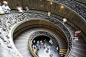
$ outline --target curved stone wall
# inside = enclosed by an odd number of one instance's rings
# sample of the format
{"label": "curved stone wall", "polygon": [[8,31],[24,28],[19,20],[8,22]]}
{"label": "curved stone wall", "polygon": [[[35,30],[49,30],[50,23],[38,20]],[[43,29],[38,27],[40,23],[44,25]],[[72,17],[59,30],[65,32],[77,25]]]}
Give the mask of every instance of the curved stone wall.
{"label": "curved stone wall", "polygon": [[[71,10],[71,8],[73,12],[74,11],[76,13],[81,17],[82,17],[85,22],[86,22],[86,7],[85,7],[82,5],[73,0],[53,0],[53,2],[61,4],[64,4],[62,5],[70,8],[67,8]],[[82,16],[80,16],[80,15],[81,15]]]}
{"label": "curved stone wall", "polygon": [[[30,19],[24,22],[17,27],[14,32],[14,38],[20,33],[21,33],[26,30],[33,28],[47,28],[52,30],[58,33],[59,33],[59,35],[63,36],[61,37],[65,39],[66,38],[64,34],[58,27],[51,23],[46,21],[47,20],[35,19],[34,21],[34,17],[33,19]],[[66,41],[67,41],[67,40],[66,39]]]}

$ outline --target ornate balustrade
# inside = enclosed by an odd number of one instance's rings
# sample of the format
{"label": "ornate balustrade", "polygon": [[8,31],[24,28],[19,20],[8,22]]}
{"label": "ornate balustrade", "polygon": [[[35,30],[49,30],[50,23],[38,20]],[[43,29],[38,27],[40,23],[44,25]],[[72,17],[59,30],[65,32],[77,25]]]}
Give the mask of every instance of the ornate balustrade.
{"label": "ornate balustrade", "polygon": [[[0,30],[1,35],[0,33],[0,56],[3,57],[9,56],[10,57],[19,57],[18,53],[16,53],[16,52],[13,48],[11,44],[9,39],[7,38],[9,38],[6,33],[6,32],[2,30],[1,32]],[[5,55],[4,56],[4,54],[5,54]]]}
{"label": "ornate balustrade", "polygon": [[80,4],[73,0],[48,0],[58,4],[60,4],[71,10],[75,13],[79,15],[86,24],[86,7]]}
{"label": "ornate balustrade", "polygon": [[[48,16],[42,14],[30,12],[26,13],[13,13],[0,15],[0,22],[2,30],[4,30],[4,31],[6,34],[5,38],[6,37],[8,39],[10,39],[8,33],[9,35],[9,32],[14,25],[19,23],[20,22],[31,19],[32,17],[35,21],[35,19],[43,20],[51,23],[55,25],[61,29],[64,33],[66,36],[68,43],[68,50],[66,56],[67,57],[68,56],[70,51],[71,51],[73,43],[72,45],[72,39],[70,33],[64,25],[54,18],[52,18]],[[14,56],[16,57],[17,55],[17,57],[20,56],[18,54]],[[3,34],[3,32],[0,33]],[[3,36],[2,36],[3,38],[5,37]],[[11,45],[11,44],[9,41],[10,45]],[[9,48],[11,49],[12,48],[14,47]],[[1,37],[1,39],[2,39],[2,38]],[[14,49],[12,49],[12,50],[13,50]],[[15,52],[16,54],[16,51]]]}

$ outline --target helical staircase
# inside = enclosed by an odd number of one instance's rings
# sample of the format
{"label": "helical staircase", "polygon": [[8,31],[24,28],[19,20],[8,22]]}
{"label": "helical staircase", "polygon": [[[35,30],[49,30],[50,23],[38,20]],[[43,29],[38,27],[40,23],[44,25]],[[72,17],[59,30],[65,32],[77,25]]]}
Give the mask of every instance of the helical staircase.
{"label": "helical staircase", "polygon": [[[34,36],[41,35],[45,35],[55,40],[54,45],[57,46],[56,44],[59,44],[59,54],[66,55],[63,57],[86,57],[86,34],[81,27],[77,26],[75,22],[74,24],[73,21],[69,20],[68,20],[67,24],[64,25],[62,22],[62,18],[64,18],[60,16],[61,18],[61,19],[56,15],[57,16],[53,16],[53,14],[50,16],[44,15],[46,14],[41,14],[39,10],[38,13],[30,12],[25,12],[21,13],[17,12],[14,13],[0,14],[0,57],[8,57],[6,56],[11,57],[39,57],[39,55],[35,54],[32,50],[31,48],[32,40],[34,37],[32,36],[36,35]],[[50,0],[53,2],[57,4],[64,5],[64,7],[65,7],[70,10],[78,16],[83,21],[83,25],[81,26],[85,25],[84,26],[86,25],[86,7],[85,7],[82,5],[73,0]],[[72,36],[73,37],[74,35],[74,31],[75,33],[76,29],[81,29],[82,31],[81,36],[80,36],[78,41],[74,43],[73,42]],[[71,25],[72,24],[74,25]]]}
{"label": "helical staircase", "polygon": [[[28,40],[31,34],[37,31],[46,31],[53,34],[56,38],[57,38],[55,33],[57,32],[51,32],[55,30],[55,28],[54,29],[52,28],[51,27],[49,28],[49,26],[47,31],[47,29],[43,29],[43,28],[47,28],[48,25],[43,24],[44,21],[44,23],[48,22],[52,22],[50,23],[47,23],[50,25],[51,24],[54,28],[54,24],[53,26],[54,23],[55,25],[58,30],[60,28],[62,31],[57,33],[61,34],[61,32],[65,33],[61,35],[65,35],[65,36],[67,40],[57,39],[58,42],[60,47],[59,52],[59,54],[64,54],[65,56],[65,57],[69,56],[70,57],[78,57],[76,56],[81,57],[81,56],[85,57],[86,53],[85,55],[86,49],[85,51],[86,47],[85,49],[86,46],[84,41],[82,37],[80,37],[80,40],[78,42],[74,43],[73,44],[71,36],[75,36],[74,35],[75,30],[70,26],[68,24],[64,25],[63,26],[62,22],[55,18],[46,16],[46,15],[41,14],[37,13],[30,12],[26,13],[17,13],[5,14],[3,18],[2,16],[4,15],[0,16],[2,17],[1,20],[1,39],[0,37],[1,41],[1,46],[0,46],[2,49],[2,50],[4,49],[8,52],[10,53],[6,55],[9,55],[13,57],[14,56],[20,56],[20,57],[25,54],[25,56],[23,57],[29,57],[27,56],[33,57],[34,55],[34,57],[38,55],[35,55],[31,49],[31,46],[28,47]],[[37,28],[35,29],[29,30],[23,33],[19,36],[16,38],[18,32],[19,35],[21,32],[26,30],[27,29],[31,29],[31,26],[33,28]],[[17,39],[21,39],[19,40],[14,40],[14,44],[13,41],[13,35],[15,35],[14,38]],[[35,22],[34,26],[31,25],[30,27],[30,24],[28,23],[32,23],[32,24]],[[68,48],[66,44],[68,43]],[[39,23],[41,24],[39,26],[38,22]],[[33,20],[35,19],[35,21],[31,21]],[[28,26],[25,24],[29,24]],[[19,48],[24,47],[21,49]],[[52,29],[50,30],[49,30],[50,28]],[[66,51],[64,50],[65,48],[66,50]],[[2,55],[1,55],[1,56],[5,57]],[[43,21],[38,21],[41,20]],[[37,21],[38,23],[36,23]],[[52,25],[51,23],[53,23]],[[57,27],[59,27],[58,29]],[[33,32],[30,32],[31,31]],[[18,45],[19,44],[21,45]],[[18,46],[20,47],[17,47]],[[3,51],[2,52],[3,54]]]}

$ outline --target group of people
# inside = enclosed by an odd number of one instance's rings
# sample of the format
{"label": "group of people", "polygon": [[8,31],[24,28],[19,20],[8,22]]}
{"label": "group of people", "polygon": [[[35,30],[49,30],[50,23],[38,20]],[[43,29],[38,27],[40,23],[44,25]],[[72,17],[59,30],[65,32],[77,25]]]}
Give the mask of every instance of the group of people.
{"label": "group of people", "polygon": [[45,38],[44,43],[41,39],[40,41],[38,40],[39,41],[33,40],[32,49],[34,52],[35,54],[36,52],[36,48],[37,50],[41,49],[41,47],[47,48],[46,47],[46,40]]}
{"label": "group of people", "polygon": [[[10,9],[11,10],[9,6],[8,7],[8,2],[7,1],[3,1],[3,3],[2,7],[0,2],[0,14],[5,13],[10,13]],[[23,8],[18,4],[17,7],[18,12],[23,12]],[[26,5],[26,8],[25,6],[26,11],[29,11],[28,5]]]}
{"label": "group of people", "polygon": [[38,40],[39,41],[33,40],[32,48],[33,50],[37,48],[37,50],[40,50],[38,49],[42,47],[46,48],[46,40],[45,38],[44,43],[41,39],[40,41]]}
{"label": "group of people", "polygon": [[[37,40],[38,41],[34,40],[32,42],[32,49],[35,54],[37,53],[35,52],[43,47],[46,48],[46,39],[43,40],[45,41],[39,40],[41,41]],[[53,40],[50,39],[49,41],[49,45],[52,46],[53,44]],[[58,47],[56,47],[55,52],[59,51],[58,50]],[[51,54],[50,54],[50,57],[54,56]]]}
{"label": "group of people", "polygon": [[[17,7],[18,12],[23,12],[24,11],[22,7],[18,4]],[[25,8],[28,13],[29,10],[28,5],[27,4]]]}
{"label": "group of people", "polygon": [[0,2],[0,13],[10,13],[10,9],[11,10],[9,7],[7,2],[5,1],[3,1],[3,3],[2,7]]}

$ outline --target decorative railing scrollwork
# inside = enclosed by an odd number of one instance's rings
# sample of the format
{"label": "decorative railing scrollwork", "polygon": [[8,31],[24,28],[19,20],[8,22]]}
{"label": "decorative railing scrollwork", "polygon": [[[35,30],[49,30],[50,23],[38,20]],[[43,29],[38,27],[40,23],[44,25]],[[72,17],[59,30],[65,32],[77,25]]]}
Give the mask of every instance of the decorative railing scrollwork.
{"label": "decorative railing scrollwork", "polygon": [[[72,43],[72,39],[70,33],[66,27],[60,22],[54,18],[50,17],[46,15],[41,14],[37,13],[29,12],[27,13],[13,13],[0,15],[0,21],[1,27],[4,31],[6,33],[6,37],[5,35],[6,39],[8,37],[10,39],[8,35],[9,33],[9,32],[14,25],[19,23],[20,22],[31,19],[31,18],[35,20],[36,19],[43,20],[51,23],[55,25],[61,29],[64,33],[66,36],[68,42],[68,46],[71,46],[69,47],[68,47],[68,51],[66,56],[68,56],[69,53],[72,47],[72,44],[69,43]],[[2,31],[1,33],[3,33]],[[3,37],[3,36],[2,35],[2,37]]]}
{"label": "decorative railing scrollwork", "polygon": [[64,6],[65,6],[71,10],[75,13],[79,15],[86,24],[86,7],[78,3],[74,0],[49,0],[55,3],[60,4]]}

